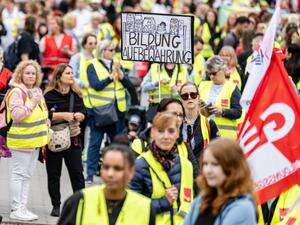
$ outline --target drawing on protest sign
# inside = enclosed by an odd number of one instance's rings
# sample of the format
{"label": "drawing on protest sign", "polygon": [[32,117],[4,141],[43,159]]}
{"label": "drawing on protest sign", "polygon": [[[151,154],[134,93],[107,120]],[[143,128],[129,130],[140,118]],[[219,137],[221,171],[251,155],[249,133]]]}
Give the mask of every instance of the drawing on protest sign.
{"label": "drawing on protest sign", "polygon": [[122,13],[122,52],[122,60],[141,61],[159,62],[185,64],[193,64],[193,16],[181,15],[151,14],[147,13]]}

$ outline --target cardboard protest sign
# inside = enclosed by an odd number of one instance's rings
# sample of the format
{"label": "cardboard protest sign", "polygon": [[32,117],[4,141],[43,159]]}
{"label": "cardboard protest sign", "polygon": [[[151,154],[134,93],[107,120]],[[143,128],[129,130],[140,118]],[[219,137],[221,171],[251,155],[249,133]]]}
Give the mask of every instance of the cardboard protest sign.
{"label": "cardboard protest sign", "polygon": [[194,17],[186,15],[173,15],[161,14],[139,13],[122,13],[122,31],[121,38],[122,52],[122,60],[159,62],[166,63],[193,64],[193,29],[194,31],[193,25]]}

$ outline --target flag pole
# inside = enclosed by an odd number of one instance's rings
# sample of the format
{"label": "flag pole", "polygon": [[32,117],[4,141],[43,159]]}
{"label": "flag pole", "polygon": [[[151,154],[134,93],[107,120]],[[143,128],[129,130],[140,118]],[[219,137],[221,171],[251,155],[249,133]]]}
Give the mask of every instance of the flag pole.
{"label": "flag pole", "polygon": [[157,72],[158,72],[159,86],[159,104],[161,100],[161,84],[160,69],[160,64],[158,64]]}

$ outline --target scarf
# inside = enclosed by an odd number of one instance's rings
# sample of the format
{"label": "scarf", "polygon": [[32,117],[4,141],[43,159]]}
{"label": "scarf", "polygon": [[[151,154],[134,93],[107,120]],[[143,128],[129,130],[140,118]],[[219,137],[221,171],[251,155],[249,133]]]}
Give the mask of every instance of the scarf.
{"label": "scarf", "polygon": [[169,171],[171,167],[172,162],[174,161],[176,157],[178,152],[177,150],[177,146],[175,144],[173,147],[170,151],[161,150],[155,143],[154,141],[153,141],[150,147],[150,151],[151,150],[154,157],[159,163],[163,166],[164,170]]}

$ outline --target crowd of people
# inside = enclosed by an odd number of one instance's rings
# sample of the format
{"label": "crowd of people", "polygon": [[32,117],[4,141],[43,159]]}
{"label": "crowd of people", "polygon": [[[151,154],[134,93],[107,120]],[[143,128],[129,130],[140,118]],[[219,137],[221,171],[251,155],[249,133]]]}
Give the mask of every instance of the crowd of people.
{"label": "crowd of people", "polygon": [[[1,45],[0,52],[0,114],[0,158],[8,157],[10,165],[10,219],[28,221],[39,219],[37,214],[29,211],[27,205],[31,179],[38,161],[44,163],[47,174],[48,190],[52,205],[51,216],[59,217],[58,224],[102,224],[113,225],[140,224],[175,225],[216,224],[231,225],[278,224],[295,205],[300,196],[300,186],[296,185],[273,200],[258,207],[248,165],[242,150],[235,140],[245,114],[239,102],[249,75],[248,68],[252,54],[260,45],[274,9],[275,1],[271,0],[254,1],[222,0],[211,1],[193,0],[126,0],[110,1],[84,0],[32,1],[2,0],[0,4],[1,13],[0,28]],[[121,12],[136,12],[178,14],[194,15],[194,65],[126,61],[121,58]],[[274,48],[281,49],[285,56],[283,62],[296,91],[300,91],[300,28],[299,5],[293,1],[281,0],[282,16],[278,27]],[[67,168],[73,193],[61,208],[60,181],[63,160]],[[95,177],[100,175],[103,185],[95,185]]]}

